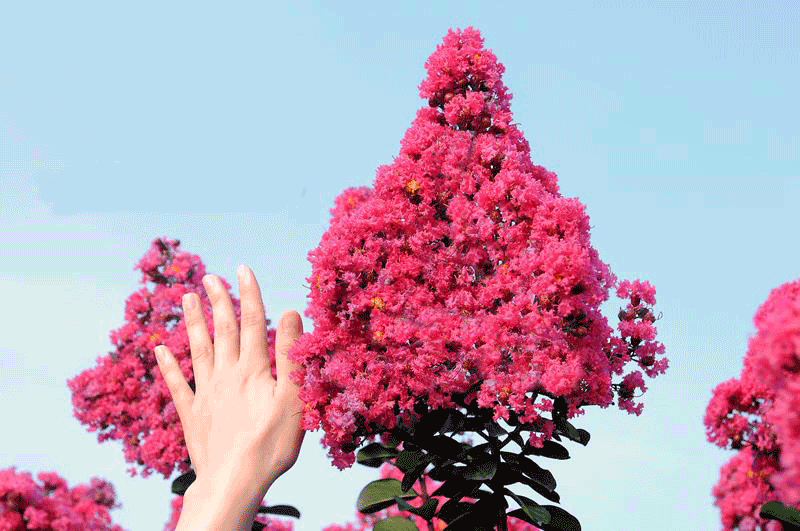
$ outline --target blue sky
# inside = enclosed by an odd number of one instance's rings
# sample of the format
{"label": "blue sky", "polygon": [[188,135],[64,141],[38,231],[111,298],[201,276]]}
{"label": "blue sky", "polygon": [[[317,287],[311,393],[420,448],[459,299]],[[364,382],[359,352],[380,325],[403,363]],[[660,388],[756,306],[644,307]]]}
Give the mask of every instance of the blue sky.
{"label": "blue sky", "polygon": [[[123,507],[111,512],[113,521],[130,530],[161,529],[169,515],[169,479],[128,477],[120,442],[99,443],[73,416],[67,381],[113,350],[108,333],[124,324],[124,300],[141,286],[133,268],[156,236],[181,239],[183,250],[199,255],[210,272],[227,278],[238,298],[235,269],[240,262],[250,265],[260,282],[268,316],[275,321],[286,309],[305,310],[310,265],[305,258],[327,228],[333,200],[346,187],[372,185],[378,165],[390,164],[422,100],[416,88],[426,75],[424,64],[450,28],[476,27],[504,67],[514,119],[531,145],[531,160],[557,173],[562,195],[581,199],[591,219],[593,244],[620,279],[646,278],[657,287],[658,332],[672,367],[648,384],[642,416],[592,406],[574,423],[593,434],[588,447],[568,443],[572,460],[540,463],[555,474],[563,505],[589,531],[721,529],[711,495],[721,465],[734,454],[706,443],[702,418],[714,385],[740,374],[754,313],[773,288],[798,277],[797,205],[800,201],[800,117],[796,97],[798,78],[798,4],[791,2],[697,2],[406,2],[384,7],[373,2],[254,3],[15,3],[4,6],[0,50],[0,253],[1,323],[4,339],[0,348],[0,424],[8,428],[0,452],[0,468],[59,472],[72,485],[99,475],[113,482]],[[358,465],[342,473],[330,465],[317,432],[308,433],[297,464],[272,487],[267,501],[295,505],[303,513],[295,529],[308,531],[354,519],[355,497],[376,472]],[[615,315],[620,301],[612,299],[606,307],[608,317]]]}

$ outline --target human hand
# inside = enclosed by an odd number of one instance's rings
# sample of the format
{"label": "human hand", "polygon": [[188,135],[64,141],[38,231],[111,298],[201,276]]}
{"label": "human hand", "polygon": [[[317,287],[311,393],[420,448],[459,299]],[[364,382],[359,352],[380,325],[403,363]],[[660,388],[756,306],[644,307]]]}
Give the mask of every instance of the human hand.
{"label": "human hand", "polygon": [[160,370],[175,404],[183,429],[188,451],[198,482],[214,483],[234,481],[255,482],[266,489],[296,462],[305,432],[300,427],[303,404],[298,395],[300,389],[289,377],[289,373],[299,368],[288,360],[288,350],[302,334],[302,320],[297,312],[285,312],[281,318],[276,335],[277,380],[272,378],[268,352],[265,313],[258,284],[249,268],[239,268],[239,281],[242,303],[241,321],[242,325],[241,342],[235,314],[229,297],[216,277],[207,274],[202,280],[212,304],[215,339],[212,345],[198,296],[192,293],[184,295],[183,306],[190,345],[196,391],[192,392],[175,360],[164,345],[156,348],[168,355],[158,361]]}

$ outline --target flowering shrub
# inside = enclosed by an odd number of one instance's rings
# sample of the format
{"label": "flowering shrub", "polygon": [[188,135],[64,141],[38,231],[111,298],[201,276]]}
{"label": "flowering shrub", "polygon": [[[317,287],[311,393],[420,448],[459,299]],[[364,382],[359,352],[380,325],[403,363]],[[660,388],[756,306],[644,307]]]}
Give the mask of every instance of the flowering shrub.
{"label": "flowering shrub", "polygon": [[66,481],[54,472],[41,472],[36,476],[42,485],[36,483],[29,472],[16,472],[16,466],[0,470],[0,531],[20,531],[31,529],[62,531],[125,531],[118,525],[112,525],[108,509],[119,508],[121,504],[116,503],[113,485],[106,481],[93,477],[89,485],[78,485],[69,489]]}
{"label": "flowering shrub", "polygon": [[740,450],[722,469],[720,480],[714,488],[715,505],[720,508],[723,531],[765,529],[769,531],[780,528],[778,523],[759,517],[760,508],[768,501],[777,501],[800,510],[800,280],[782,285],[774,290],[753,317],[757,332],[750,340],[739,379],[732,379],[717,385],[707,407],[704,420],[708,441],[721,447]]}
{"label": "flowering shrub", "polygon": [[[154,347],[159,344],[166,345],[179,363],[191,390],[195,390],[190,348],[181,303],[182,296],[191,291],[198,295],[212,341],[214,332],[211,304],[202,285],[202,278],[207,272],[198,256],[179,251],[180,240],[169,241],[165,238],[153,240],[149,250],[135,267],[143,272],[141,283],[154,282],[156,287],[152,292],[144,287],[126,300],[125,318],[129,322],[109,335],[117,351],[97,359],[97,366],[87,370],[67,382],[71,390],[75,417],[93,431],[100,430],[97,440],[122,439],[126,461],[144,466],[142,477],[149,477],[153,468],[167,479],[176,467],[181,473],[189,470],[188,456],[180,420],[154,356]],[[271,321],[267,318],[268,346],[272,371],[275,377],[275,329],[268,327]],[[231,295],[231,300],[237,320],[241,318],[240,301]],[[229,291],[231,285],[220,276],[224,288]],[[127,470],[131,476],[137,475],[136,469],[132,467]]]}
{"label": "flowering shrub", "polygon": [[[622,375],[625,364],[633,360],[652,378],[668,368],[663,346],[655,340],[654,287],[643,281],[619,282],[591,245],[589,219],[581,202],[560,196],[555,174],[531,163],[528,142],[511,122],[510,95],[500,79],[504,69],[475,29],[449,32],[425,64],[428,75],[418,89],[430,106],[422,108],[403,139],[399,157],[390,165],[379,166],[373,188],[348,188],[335,201],[330,226],[317,248],[308,253],[312,266],[310,302],[304,315],[314,319],[314,331],[299,338],[289,355],[304,368],[293,375],[306,405],[302,427],[309,430],[324,428],[323,442],[338,469],[351,466],[360,442],[396,425],[399,416],[414,421],[414,404],[422,401],[433,409],[456,407],[451,396],[479,383],[478,406],[493,409],[495,421],[516,412],[522,422],[540,421],[539,412],[553,409],[552,400],[536,401],[538,394],[566,399],[569,418],[583,413],[581,406],[592,404],[609,407],[616,391],[618,408],[639,415],[644,405],[633,403],[635,389],[646,390],[640,371],[631,372],[614,384],[610,374]],[[618,336],[598,309],[614,284],[618,296],[631,302],[619,313]],[[547,419],[529,440],[538,447],[553,436],[554,423]]]}

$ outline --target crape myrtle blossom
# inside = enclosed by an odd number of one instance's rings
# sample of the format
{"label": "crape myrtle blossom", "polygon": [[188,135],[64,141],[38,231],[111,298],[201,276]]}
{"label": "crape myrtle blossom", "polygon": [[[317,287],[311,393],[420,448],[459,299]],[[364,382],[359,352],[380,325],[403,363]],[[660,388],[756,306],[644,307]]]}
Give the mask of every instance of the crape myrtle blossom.
{"label": "crape myrtle blossom", "polygon": [[[419,516],[404,510],[400,510],[399,506],[395,504],[386,509],[370,514],[358,513],[358,521],[354,523],[348,523],[342,526],[336,524],[325,527],[321,531],[372,531],[375,522],[393,516],[397,516],[409,519],[421,530],[428,529],[426,520]],[[537,531],[538,527],[514,517],[507,517],[507,531]],[[380,479],[390,478],[402,481],[404,472],[389,463],[386,463],[380,467]],[[425,484],[425,491],[429,495],[436,491],[443,483],[430,479],[427,475],[423,475],[421,479],[416,482],[413,488],[418,492],[422,492],[421,482],[424,478]],[[434,516],[433,523],[435,531],[441,531],[447,526],[446,522]],[[433,496],[438,502],[436,512],[450,499],[443,496]],[[423,506],[424,500],[418,499],[407,502],[417,508]],[[477,502],[475,498],[464,496],[461,501],[472,503]]]}
{"label": "crape myrtle blossom", "polygon": [[[579,199],[561,197],[555,174],[531,163],[529,146],[521,131],[511,123],[510,95],[500,79],[505,67],[485,48],[479,32],[472,28],[449,33],[424,65],[429,73],[418,89],[427,102],[403,137],[399,158],[378,168],[373,187],[347,188],[335,200],[330,225],[317,248],[309,252],[312,272],[307,316],[314,320],[314,331],[298,339],[289,356],[304,368],[293,375],[306,406],[302,427],[309,430],[324,428],[323,442],[338,469],[352,466],[357,445],[379,432],[394,427],[399,415],[414,421],[413,402],[424,399],[431,408],[456,407],[450,397],[479,381],[478,406],[493,409],[495,421],[514,410],[523,422],[537,422],[540,411],[549,411],[556,396],[567,399],[569,418],[583,413],[582,405],[610,406],[616,390],[618,408],[639,415],[644,405],[633,403],[635,390],[647,391],[640,371],[629,372],[617,384],[611,381],[612,374],[621,375],[632,360],[652,378],[668,368],[663,345],[655,340],[654,289],[647,281],[618,282],[591,244],[589,219]],[[620,313],[616,336],[599,309],[614,285],[618,296],[629,301]],[[548,420],[541,425],[542,436],[531,434],[531,444],[539,446],[552,435],[554,425]]]}
{"label": "crape myrtle blossom", "polygon": [[[86,370],[67,382],[71,390],[75,417],[94,431],[99,430],[98,442],[113,439],[123,440],[125,460],[143,466],[142,477],[149,477],[153,468],[167,479],[176,467],[182,474],[190,469],[187,450],[180,420],[168,389],[158,368],[153,348],[160,344],[166,345],[179,363],[191,390],[195,390],[191,354],[181,302],[184,293],[195,292],[199,297],[210,337],[214,340],[214,329],[211,305],[201,281],[207,270],[197,255],[179,251],[180,240],[155,239],[146,254],[135,267],[143,272],[140,283],[155,282],[153,291],[143,287],[126,300],[125,317],[127,323],[109,335],[117,351],[97,359],[97,366]],[[275,351],[275,328],[269,327],[270,320],[266,318],[268,347],[273,377],[276,376]],[[241,319],[240,300],[229,294],[238,323]],[[230,284],[218,274],[226,292],[230,290]],[[136,476],[137,470],[133,466],[127,470],[131,476]]]}
{"label": "crape myrtle blossom", "polygon": [[0,470],[0,531],[21,531],[31,529],[62,531],[125,531],[118,525],[112,525],[109,510],[122,507],[115,499],[115,491],[112,484],[100,478],[92,478],[89,485],[79,485],[69,488],[65,479],[54,472],[41,472],[36,475],[41,485],[34,481],[30,472],[17,472],[15,467]]}
{"label": "crape myrtle blossom", "polygon": [[800,510],[800,279],[775,288],[753,317],[757,333],[750,338],[740,377],[719,384],[713,391],[704,418],[708,441],[722,447],[740,451],[722,468],[720,480],[714,488],[715,505],[720,507],[723,531],[768,529],[776,523],[759,517],[760,508],[768,501],[776,501]]}

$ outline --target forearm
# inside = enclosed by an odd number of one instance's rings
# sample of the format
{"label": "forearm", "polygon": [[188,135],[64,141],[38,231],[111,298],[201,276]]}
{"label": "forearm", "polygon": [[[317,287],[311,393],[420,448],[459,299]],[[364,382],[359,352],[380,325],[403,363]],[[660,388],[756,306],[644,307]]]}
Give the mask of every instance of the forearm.
{"label": "forearm", "polygon": [[245,481],[227,482],[217,485],[195,481],[189,487],[184,495],[183,505],[177,526],[175,531],[250,531],[258,509],[268,488],[254,483]]}

